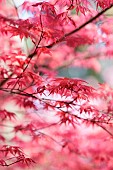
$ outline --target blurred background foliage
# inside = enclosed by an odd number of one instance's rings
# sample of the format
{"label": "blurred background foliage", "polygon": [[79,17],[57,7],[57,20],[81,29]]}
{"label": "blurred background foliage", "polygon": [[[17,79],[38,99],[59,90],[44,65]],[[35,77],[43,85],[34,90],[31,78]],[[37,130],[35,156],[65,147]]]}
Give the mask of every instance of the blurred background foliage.
{"label": "blurred background foliage", "polygon": [[[70,78],[74,78],[76,77],[81,78],[86,80],[90,83],[95,86],[96,85],[97,87],[98,83],[107,83],[112,86],[113,86],[113,79],[112,75],[113,69],[113,59],[109,58],[109,59],[107,58],[105,59],[98,59],[99,63],[101,67],[101,71],[100,72],[96,72],[94,69],[88,69],[81,67],[73,67],[61,68],[58,70],[59,76],[69,77]],[[113,16],[113,7],[103,14],[107,17],[109,17]],[[76,48],[78,49],[74,49],[81,52],[85,52],[83,51],[87,50],[87,46],[82,46],[82,45],[78,47]],[[93,0],[88,0],[93,4],[94,8],[96,8],[95,3],[94,4]],[[75,8],[72,12],[72,14],[75,14],[76,13]],[[99,46],[97,43],[97,47],[99,48]]]}

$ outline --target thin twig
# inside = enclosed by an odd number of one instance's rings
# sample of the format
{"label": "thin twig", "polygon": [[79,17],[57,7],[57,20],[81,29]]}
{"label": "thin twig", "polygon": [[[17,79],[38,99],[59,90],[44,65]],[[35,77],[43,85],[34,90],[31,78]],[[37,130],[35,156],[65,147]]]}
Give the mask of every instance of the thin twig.
{"label": "thin twig", "polygon": [[96,125],[100,127],[105,131],[111,136],[113,137],[113,134],[103,126],[96,122],[95,123]]}
{"label": "thin twig", "polygon": [[[79,31],[87,25],[92,22],[98,18],[108,10],[113,7],[113,4],[110,5],[110,6],[104,9],[96,15],[95,16],[91,18],[87,21],[81,25],[77,28],[70,32],[66,34],[62,37],[56,41],[52,43],[50,45],[44,46],[47,48],[51,48],[58,43],[64,40],[65,40],[65,38]],[[37,52],[37,47],[38,49],[37,45],[35,49],[29,56],[28,54],[28,58],[33,58],[34,54],[35,56]]]}
{"label": "thin twig", "polygon": [[113,7],[113,4],[111,4],[111,5],[103,10],[93,17],[91,18],[87,21],[81,25],[77,28],[70,32],[66,34],[58,40],[55,42],[54,42],[51,44],[45,47],[49,48],[53,47],[53,46],[62,41],[67,37],[79,31],[87,25],[92,22],[98,18],[108,10]]}

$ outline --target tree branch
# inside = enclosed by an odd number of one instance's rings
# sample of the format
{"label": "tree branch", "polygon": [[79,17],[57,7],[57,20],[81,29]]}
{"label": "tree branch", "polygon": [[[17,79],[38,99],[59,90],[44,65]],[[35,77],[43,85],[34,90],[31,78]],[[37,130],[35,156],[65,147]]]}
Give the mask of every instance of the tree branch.
{"label": "tree branch", "polygon": [[65,36],[60,38],[60,39],[55,42],[54,42],[51,44],[45,47],[50,48],[54,46],[54,45],[60,42],[66,38],[67,37],[77,32],[83,28],[87,25],[92,22],[98,18],[108,10],[113,7],[113,4],[110,5],[110,6],[104,9],[96,15],[95,16],[91,18],[87,21],[74,30],[64,35]]}
{"label": "tree branch", "polygon": [[[44,46],[47,48],[51,48],[58,43],[62,41],[67,37],[77,32],[83,28],[87,25],[92,22],[98,18],[108,10],[113,7],[113,4],[110,5],[110,6],[104,9],[96,15],[95,16],[91,18],[87,21],[81,25],[77,28],[70,32],[66,34],[58,40],[57,41],[52,43],[50,45]],[[28,54],[28,58],[33,58],[34,54],[35,56],[37,52],[36,53],[37,48],[39,48],[37,45],[35,49],[29,56]]]}

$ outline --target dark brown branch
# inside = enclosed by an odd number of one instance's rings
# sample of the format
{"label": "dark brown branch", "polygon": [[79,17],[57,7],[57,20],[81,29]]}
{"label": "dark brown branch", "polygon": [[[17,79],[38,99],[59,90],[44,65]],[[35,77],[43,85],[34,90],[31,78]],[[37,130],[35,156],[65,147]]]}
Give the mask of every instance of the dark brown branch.
{"label": "dark brown branch", "polygon": [[[92,22],[98,18],[108,10],[112,7],[113,7],[113,4],[111,4],[111,5],[100,12],[98,14],[87,21],[74,30],[66,34],[58,40],[55,42],[54,42],[51,44],[45,47],[50,48],[51,48],[58,43],[62,41],[67,37],[77,32],[83,28],[87,25]],[[35,55],[37,54],[36,50],[37,52],[37,48],[39,48],[39,44],[41,40],[42,37],[40,37],[40,39],[38,43],[38,44],[35,49],[32,53],[28,55],[29,60],[30,59],[29,63],[34,56]],[[0,81],[0,87],[1,87],[7,82],[9,78],[7,79],[4,81],[4,79],[1,83]],[[25,71],[28,66],[23,70]],[[5,19],[9,20],[6,18],[5,18]]]}
{"label": "dark brown branch", "polygon": [[10,79],[12,79],[10,78],[14,75],[13,74],[12,72],[11,74],[8,78],[4,79],[0,82],[0,88]]}
{"label": "dark brown branch", "polygon": [[96,122],[95,123],[96,125],[100,127],[105,131],[111,136],[113,137],[113,134],[103,126]]}
{"label": "dark brown branch", "polygon": [[93,17],[83,24],[76,29],[72,31],[71,32],[66,34],[65,37],[69,36],[77,32],[83,28],[87,25],[92,22],[98,18],[104,13],[112,7],[113,7],[113,4],[103,10]]}
{"label": "dark brown branch", "polygon": [[[96,15],[84,23],[74,30],[66,34],[55,42],[54,42],[49,45],[45,46],[47,48],[51,48],[58,43],[64,40],[65,40],[65,38],[77,32],[83,28],[87,25],[92,22],[98,18],[108,10],[113,7],[113,4],[110,5],[110,6],[104,9]],[[32,53],[27,57],[29,58],[33,58],[34,55],[36,55],[36,51],[38,47],[39,48],[37,45],[35,49],[33,52],[34,53]]]}
{"label": "dark brown branch", "polygon": [[64,35],[64,37],[61,37],[58,41],[54,42],[51,44],[45,47],[50,48],[54,46],[54,45],[62,41],[67,37],[77,32],[83,28],[87,25],[92,22],[98,18],[108,10],[113,7],[113,4],[111,4],[111,5],[103,10],[93,17],[91,18],[87,21],[74,30]]}

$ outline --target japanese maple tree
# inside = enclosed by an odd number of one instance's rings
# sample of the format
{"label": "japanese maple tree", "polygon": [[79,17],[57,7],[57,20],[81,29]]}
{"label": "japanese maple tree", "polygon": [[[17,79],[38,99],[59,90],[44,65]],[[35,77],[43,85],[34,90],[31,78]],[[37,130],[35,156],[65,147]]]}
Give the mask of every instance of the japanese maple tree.
{"label": "japanese maple tree", "polygon": [[60,75],[59,70],[62,68],[80,67],[82,69],[93,70],[98,76],[101,69],[100,61],[113,58],[113,16],[107,16],[106,12],[113,9],[113,0],[47,0],[41,1],[35,0],[29,1],[0,0],[0,90],[0,170],[6,170],[35,169],[46,170],[113,170],[113,88],[106,82],[102,83],[98,81],[97,87],[87,82],[84,78],[76,77],[72,78],[67,76],[64,77]]}

